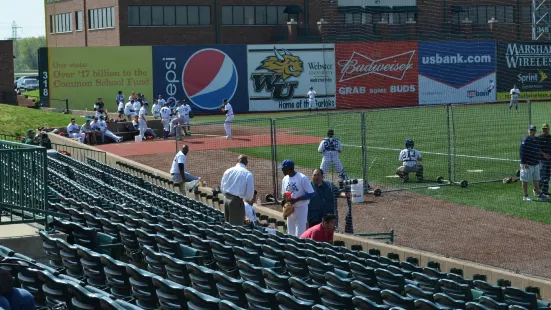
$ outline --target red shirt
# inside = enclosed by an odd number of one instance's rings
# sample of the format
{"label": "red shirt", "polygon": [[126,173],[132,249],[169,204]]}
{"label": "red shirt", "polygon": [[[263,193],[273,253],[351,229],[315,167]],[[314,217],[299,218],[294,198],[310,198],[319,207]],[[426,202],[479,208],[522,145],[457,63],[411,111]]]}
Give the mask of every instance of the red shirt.
{"label": "red shirt", "polygon": [[327,230],[323,228],[322,223],[320,223],[310,228],[303,233],[300,237],[301,239],[305,239],[309,238],[319,242],[332,242],[333,240],[334,231],[332,230]]}

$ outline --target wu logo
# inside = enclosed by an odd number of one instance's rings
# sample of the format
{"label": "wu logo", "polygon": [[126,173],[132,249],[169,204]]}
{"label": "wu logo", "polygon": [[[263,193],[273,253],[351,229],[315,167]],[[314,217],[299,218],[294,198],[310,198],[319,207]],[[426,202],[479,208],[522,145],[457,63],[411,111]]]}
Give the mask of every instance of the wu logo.
{"label": "wu logo", "polygon": [[251,78],[255,92],[260,92],[264,90],[271,92],[271,98],[278,101],[287,100],[293,97],[295,90],[298,86],[298,81],[286,81],[292,77],[297,77],[304,71],[303,63],[299,57],[291,54],[288,50],[284,49],[279,50],[274,47],[274,56],[267,56],[256,69],[257,70],[265,69],[269,72],[256,72],[251,74]]}
{"label": "wu logo", "polygon": [[286,191],[291,191],[289,192],[293,193],[298,191],[298,188],[295,182],[289,182],[286,188]]}

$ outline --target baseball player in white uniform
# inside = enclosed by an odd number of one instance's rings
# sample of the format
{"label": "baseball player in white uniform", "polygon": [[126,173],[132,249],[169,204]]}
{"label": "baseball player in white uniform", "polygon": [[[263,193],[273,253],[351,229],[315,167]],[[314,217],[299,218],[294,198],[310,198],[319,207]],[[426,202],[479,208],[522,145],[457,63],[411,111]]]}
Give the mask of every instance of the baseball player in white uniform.
{"label": "baseball player in white uniform", "polygon": [[118,93],[116,97],[116,103],[119,104],[120,102],[124,102],[125,101],[125,97],[122,91],[118,91]]}
{"label": "baseball player in white uniform", "polygon": [[[315,97],[317,94],[317,92],[313,90],[313,87],[310,87],[310,89],[307,94],[308,102],[308,108],[310,109],[310,113],[313,106],[314,107],[315,107],[316,101]],[[306,106],[305,107],[306,109]]]}
{"label": "baseball player in white uniform", "polygon": [[422,156],[420,152],[414,148],[414,142],[410,139],[406,139],[405,144],[406,148],[401,151],[399,155],[399,160],[403,165],[397,168],[396,173],[406,184],[409,180],[409,173],[414,172],[416,173],[416,177],[418,182],[423,182],[423,167],[420,163],[422,160]]}
{"label": "baseball player in white uniform", "polygon": [[226,135],[225,139],[226,138],[232,138],[231,129],[231,122],[232,122],[234,118],[234,114],[233,109],[231,105],[226,98],[223,100],[223,104],[224,105],[219,108],[226,113],[226,118],[224,123],[224,127]]}
{"label": "baseball player in white uniform", "polygon": [[136,113],[138,113],[140,109],[142,106],[142,104],[140,100],[139,99],[134,101],[133,108]]}
{"label": "baseball player in white uniform", "polygon": [[158,99],[157,101],[160,107],[164,106],[167,102],[162,98],[162,95],[160,95],[159,94]]}
{"label": "baseball player in white uniform", "polygon": [[487,92],[491,94],[491,93],[494,89],[495,88],[495,84],[493,80],[490,80],[489,87],[488,85]]}
{"label": "baseball player in white uniform", "polygon": [[84,133],[80,133],[80,129],[76,122],[74,118],[72,118],[70,123],[67,127],[67,133],[70,138],[79,138],[81,143],[84,143],[85,139],[85,135]]}
{"label": "baseball player in white uniform", "polygon": [[303,174],[294,170],[294,162],[290,160],[284,160],[280,167],[285,176],[282,181],[282,186],[281,191],[285,198],[286,202],[290,202],[294,207],[294,212],[287,219],[288,234],[300,237],[306,230],[307,225],[308,207],[311,198],[314,196],[315,192],[309,179]]}
{"label": "baseball player in white uniform", "polygon": [[137,115],[136,111],[134,109],[134,101],[133,99],[131,100],[125,104],[124,110],[124,114],[127,116],[127,120],[130,121],[132,120],[133,116]]}
{"label": "baseball player in white uniform", "polygon": [[512,111],[512,107],[513,103],[515,103],[515,107],[517,112],[518,112],[518,99],[520,94],[520,90],[517,87],[517,85],[514,85],[512,89],[510,90],[510,94],[511,98],[509,106],[509,111]]}
{"label": "baseball player in white uniform", "polygon": [[[176,140],[181,138],[181,127],[177,126],[185,125],[189,125],[189,113],[191,110],[190,106],[185,102],[180,101],[176,104],[178,105],[176,109],[178,117],[174,119],[170,122],[170,132],[176,136]],[[190,126],[184,126],[183,128],[186,136],[188,135],[186,127]]]}
{"label": "baseball player in white uniform", "polygon": [[163,105],[159,104],[159,100],[155,101],[152,107],[152,114],[154,118],[154,119],[158,119],[160,116],[160,109],[161,109]]}
{"label": "baseball player in white uniform", "polygon": [[336,171],[341,179],[344,180],[348,179],[341,162],[339,158],[339,154],[343,149],[342,145],[339,139],[334,137],[334,129],[329,129],[327,133],[328,137],[323,139],[320,144],[318,148],[318,152],[322,153],[323,156],[320,168],[324,173],[328,173],[328,171],[331,165],[334,165]]}
{"label": "baseball player in white uniform", "polygon": [[167,139],[169,135],[170,131],[170,125],[172,113],[172,110],[168,107],[168,103],[165,103],[163,107],[160,110],[161,120],[162,126],[163,124],[164,135],[163,135],[165,139]]}
{"label": "baseball player in white uniform", "polygon": [[109,130],[108,130],[106,122],[104,121],[104,117],[102,116],[101,115],[98,123],[97,124],[97,128],[98,126],[100,132],[102,136],[102,143],[104,139],[103,135],[104,136],[106,136],[111,139],[118,143],[122,142],[122,137],[119,137],[115,135]]}

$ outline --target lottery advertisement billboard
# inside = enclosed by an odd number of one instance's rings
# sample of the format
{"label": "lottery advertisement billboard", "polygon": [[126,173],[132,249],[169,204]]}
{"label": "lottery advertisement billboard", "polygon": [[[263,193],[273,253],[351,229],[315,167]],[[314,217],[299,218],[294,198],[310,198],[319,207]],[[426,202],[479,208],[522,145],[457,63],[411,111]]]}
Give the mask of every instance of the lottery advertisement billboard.
{"label": "lottery advertisement billboard", "polygon": [[222,104],[223,99],[228,99],[235,112],[244,112],[248,111],[246,49],[246,45],[221,45],[213,46],[204,45],[200,46],[153,46],[153,66],[154,90],[155,96],[162,95],[166,101],[186,100],[194,112],[221,114],[218,109]]}
{"label": "lottery advertisement billboard", "polygon": [[419,51],[419,105],[458,103],[469,103],[488,102],[496,100],[496,66],[495,41],[447,41],[443,42],[420,42],[418,47]]}
{"label": "lottery advertisement billboard", "polygon": [[326,109],[336,109],[335,92],[335,44],[294,44],[292,45],[247,45],[249,111],[289,111],[305,109],[307,101],[306,96],[311,86],[316,93],[316,102],[313,108]]}
{"label": "lottery advertisement billboard", "polygon": [[[47,80],[50,101],[57,99],[69,99],[69,107],[73,110],[79,110],[92,109],[98,97],[103,97],[107,110],[116,111],[117,106],[115,100],[118,91],[122,91],[128,97],[132,91],[145,94],[147,99],[151,98],[153,94],[152,89],[151,47],[77,47],[73,48],[48,48],[48,54],[49,62]],[[46,76],[42,73],[42,83]]]}
{"label": "lottery advertisement billboard", "polygon": [[497,64],[498,100],[506,100],[510,99],[509,91],[515,84],[521,92],[520,98],[536,100],[551,99],[551,65],[551,43],[547,42],[511,42],[497,41]]}
{"label": "lottery advertisement billboard", "polygon": [[416,42],[362,43],[344,43],[336,45],[337,85],[337,99],[339,108],[395,107],[418,105],[418,56]]}

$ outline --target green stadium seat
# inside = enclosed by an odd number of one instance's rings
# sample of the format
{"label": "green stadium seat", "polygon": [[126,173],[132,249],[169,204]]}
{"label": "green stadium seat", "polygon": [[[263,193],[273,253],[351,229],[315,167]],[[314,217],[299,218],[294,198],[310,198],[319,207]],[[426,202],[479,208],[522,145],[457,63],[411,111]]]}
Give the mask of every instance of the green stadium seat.
{"label": "green stadium seat", "polygon": [[185,296],[188,300],[187,306],[189,310],[215,310],[219,309],[220,299],[210,296],[192,288],[186,287],[185,290]]}
{"label": "green stadium seat", "polygon": [[349,263],[351,274],[360,281],[366,284],[367,285],[374,287],[378,285],[378,280],[375,273],[375,269],[356,262],[351,262]]}
{"label": "green stadium seat", "polygon": [[[325,275],[326,282],[326,286],[331,288],[341,293],[352,295],[353,294],[353,290],[351,284],[354,280],[351,278],[342,277],[337,274],[333,272],[326,272]],[[338,270],[337,268],[336,271]]]}
{"label": "green stadium seat", "polygon": [[414,301],[414,305],[416,310],[445,310],[448,309],[437,305],[430,301],[425,299],[419,299]]}
{"label": "green stadium seat", "polygon": [[116,260],[107,255],[102,255],[100,257],[104,270],[106,278],[106,283],[110,288],[109,292],[117,298],[120,299],[128,298],[131,294],[131,289],[129,277],[128,273],[126,271],[126,264]]}
{"label": "green stadium seat", "polygon": [[440,291],[444,293],[457,300],[461,300],[465,302],[469,302],[473,300],[473,296],[471,290],[471,288],[467,285],[458,283],[452,280],[446,279],[439,280]]}
{"label": "green stadium seat", "polygon": [[298,278],[292,277],[288,281],[292,295],[302,300],[309,301],[315,304],[321,303],[321,300],[319,292],[319,286],[310,284]]}
{"label": "green stadium seat", "polygon": [[186,309],[188,300],[185,296],[185,287],[177,283],[158,277],[153,277],[152,280],[153,285],[156,289],[156,294],[159,300],[159,304],[161,309]]}
{"label": "green stadium seat", "polygon": [[247,301],[243,287],[244,279],[236,279],[228,276],[222,272],[216,271],[213,275],[216,282],[216,286],[218,291],[218,295],[221,299],[230,301],[236,305],[243,308],[247,308]]}
{"label": "green stadium seat", "polygon": [[405,296],[415,299],[425,299],[432,302],[433,300],[433,293],[431,292],[425,291],[419,287],[409,284],[404,287],[405,292]]}
{"label": "green stadium seat", "polygon": [[353,296],[348,294],[344,294],[326,286],[319,287],[320,300],[323,305],[331,309],[337,310],[340,309],[353,309],[352,298]]}
{"label": "green stadium seat", "polygon": [[202,267],[197,265],[193,263],[187,263],[186,267],[191,281],[191,287],[196,290],[202,293],[207,295],[216,296],[217,292],[216,283],[213,275],[214,271],[208,268]]}
{"label": "green stadium seat", "polygon": [[276,295],[276,299],[279,305],[279,310],[309,310],[313,307],[313,303],[306,301],[300,300],[289,294],[284,292],[278,292]]}
{"label": "green stadium seat", "polygon": [[441,307],[449,309],[465,309],[465,303],[462,301],[456,300],[446,294],[442,293],[438,293],[433,295],[434,301],[435,304]]}
{"label": "green stadium seat", "polygon": [[483,293],[483,296],[489,297],[498,302],[503,302],[504,300],[504,294],[502,288],[498,286],[494,286],[485,281],[478,280],[474,280],[473,285],[475,288]]}
{"label": "green stadium seat", "polygon": [[284,251],[283,254],[285,265],[287,271],[291,277],[296,277],[302,279],[307,279],[309,276],[309,271],[308,264],[305,257],[299,256],[293,253],[288,251]]}
{"label": "green stadium seat", "polygon": [[417,283],[417,287],[418,286],[422,289],[429,292],[436,293],[440,292],[440,286],[438,278],[433,278],[421,273],[417,273],[415,272],[411,274],[412,276],[412,280]]}
{"label": "green stadium seat", "polygon": [[148,272],[138,268],[130,264],[126,264],[126,272],[129,276],[129,281],[132,288],[132,295],[136,300],[136,304],[140,307],[147,309],[156,309],[159,305],[158,298],[156,294],[156,290],[153,284],[153,278],[156,277],[155,274]]}
{"label": "green stadium seat", "polygon": [[278,303],[276,297],[277,292],[272,290],[263,288],[252,282],[247,281],[243,283],[243,287],[248,304],[249,309],[254,310],[278,310]]}
{"label": "green stadium seat", "polygon": [[[265,285],[266,288],[280,292],[283,292],[291,294],[291,291],[289,285],[289,277],[285,275],[277,273],[276,271],[270,268],[262,268],[262,274]],[[265,287],[262,284],[261,286]]]}
{"label": "green stadium seat", "polygon": [[367,298],[359,296],[356,296],[352,298],[352,302],[355,310],[386,310],[390,309],[390,307],[386,305],[384,305],[378,304],[374,302]]}
{"label": "green stadium seat", "polygon": [[[384,304],[390,307],[398,307],[402,308],[406,310],[413,310],[415,309],[414,304],[414,300],[408,297],[404,297],[394,291],[390,290],[382,290],[381,293],[381,297],[383,301],[383,305]],[[458,308],[453,308],[456,309]]]}
{"label": "green stadium seat", "polygon": [[105,274],[101,260],[101,255],[86,248],[79,246],[77,250],[78,255],[83,268],[84,275],[88,284],[105,290],[106,284],[106,278]]}
{"label": "green stadium seat", "polygon": [[[321,261],[314,258],[306,258],[306,261],[308,269],[308,273],[309,277],[314,285],[322,286],[326,284],[326,280],[325,273],[334,271],[334,265],[329,263],[325,263]],[[288,271],[290,266],[287,266]],[[286,257],[286,264],[288,260]],[[289,271],[290,275],[292,273]],[[303,278],[305,277],[300,277]]]}

